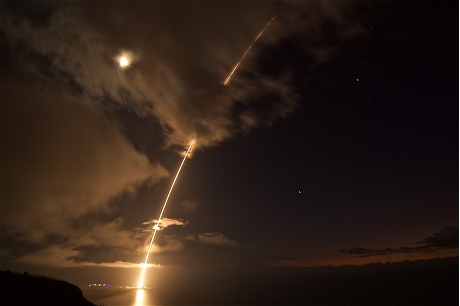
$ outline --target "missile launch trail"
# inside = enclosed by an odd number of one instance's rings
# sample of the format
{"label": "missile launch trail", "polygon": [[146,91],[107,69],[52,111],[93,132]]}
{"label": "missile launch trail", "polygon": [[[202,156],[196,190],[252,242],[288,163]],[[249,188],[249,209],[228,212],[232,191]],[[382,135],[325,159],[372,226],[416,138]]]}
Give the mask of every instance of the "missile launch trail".
{"label": "missile launch trail", "polygon": [[223,85],[227,85],[227,84],[230,80],[232,76],[240,64],[241,62],[252,47],[254,44],[259,38],[271,23],[276,17],[278,15],[275,15],[267,24],[263,29],[257,36],[253,42],[248,48],[246,51],[237,63],[228,76],[223,83]]}
{"label": "missile launch trail", "polygon": [[158,219],[158,221],[153,228],[154,230],[146,256],[142,269],[141,275],[139,279],[138,286],[136,287],[140,288],[144,288],[144,279],[145,271],[150,252],[154,241],[155,236],[160,224],[163,214],[168,202],[170,196],[175,184],[184,163],[186,159],[192,148],[195,141],[195,137],[191,142],[185,155],[181,163],[174,179],[171,186],[165,201]]}
{"label": "missile launch trail", "polygon": [[[190,144],[187,151],[177,172],[169,191],[160,214],[157,224],[153,227],[154,231],[151,238],[149,246],[144,263],[142,269],[137,288],[144,288],[144,281],[145,271],[149,255],[158,229],[165,209],[174,186],[178,176],[185,161],[195,141],[195,137]],[[256,37],[252,43],[237,63],[223,83],[225,85],[227,85],[231,78],[234,73],[246,55],[255,43],[264,32],[271,23],[277,16],[276,14],[266,25],[262,30]]]}
{"label": "missile launch trail", "polygon": [[[144,279],[147,263],[152,246],[163,215],[165,209],[167,205],[168,201],[180,172],[185,161],[192,148],[195,141],[195,137],[191,142],[179,168],[173,181],[159,216],[157,224],[152,228],[154,229],[144,263],[142,266],[142,270],[137,287],[142,289],[144,286]],[[275,15],[266,25],[262,30],[256,37],[252,43],[237,63],[223,83],[225,85],[227,85],[236,70],[246,55],[255,43],[260,37],[271,23],[275,19],[277,15]]]}

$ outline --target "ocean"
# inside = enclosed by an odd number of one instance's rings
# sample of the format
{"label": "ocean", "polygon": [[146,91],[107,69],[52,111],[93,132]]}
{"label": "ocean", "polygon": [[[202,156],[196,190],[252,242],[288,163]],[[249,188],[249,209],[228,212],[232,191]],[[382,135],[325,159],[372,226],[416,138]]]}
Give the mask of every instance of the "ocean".
{"label": "ocean", "polygon": [[108,306],[160,306],[156,302],[155,298],[155,294],[153,290],[147,289],[123,288],[97,287],[83,287],[81,289],[85,298],[89,301],[97,305]]}

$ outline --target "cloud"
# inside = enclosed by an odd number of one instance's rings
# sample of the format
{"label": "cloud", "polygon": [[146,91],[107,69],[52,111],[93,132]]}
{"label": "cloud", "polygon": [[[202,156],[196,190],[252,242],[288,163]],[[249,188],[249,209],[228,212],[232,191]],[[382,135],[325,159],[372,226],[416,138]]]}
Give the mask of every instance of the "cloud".
{"label": "cloud", "polygon": [[146,156],[137,152],[122,134],[119,125],[115,120],[107,118],[104,114],[73,99],[38,90],[33,86],[27,87],[19,84],[2,82],[1,160],[2,178],[1,190],[2,206],[1,225],[7,228],[7,233],[25,241],[43,244],[53,237],[66,240],[69,245],[80,246],[104,245],[130,248],[136,246],[132,234],[123,229],[123,219],[98,221],[100,214],[111,214],[115,208],[108,203],[124,193],[134,194],[139,186],[154,183],[169,174],[160,164],[150,163]]}
{"label": "cloud", "polygon": [[[212,5],[215,12],[211,15],[206,7],[200,4],[178,6],[158,3],[113,3],[109,6],[79,3],[72,5],[48,6],[49,19],[38,26],[25,15],[16,15],[7,5],[2,17],[6,36],[14,54],[18,53],[28,63],[22,67],[22,72],[32,75],[40,82],[59,90],[90,96],[92,105],[99,103],[108,97],[119,106],[134,108],[140,115],[156,117],[165,129],[166,144],[188,144],[194,134],[199,138],[196,147],[213,145],[233,135],[238,129],[231,117],[232,109],[235,103],[228,91],[236,91],[232,88],[225,88],[221,83],[225,70],[217,63],[208,68],[203,67],[203,51],[208,49],[211,41],[215,47],[224,41],[222,28],[244,30],[241,26],[231,27],[219,20],[209,20],[211,16],[220,11],[224,16],[224,4]],[[265,25],[263,19],[269,16],[270,6],[264,6],[263,14],[250,17],[258,21],[249,28]],[[136,60],[130,66],[121,70],[118,64],[119,57],[125,53]],[[164,15],[182,17],[180,22],[165,22]],[[214,51],[221,54],[232,45],[230,40]],[[185,20],[192,22],[194,26],[190,28]],[[239,23],[249,24],[249,18]],[[206,21],[217,23],[211,27]],[[235,61],[237,57],[230,56],[229,60]],[[232,33],[232,37],[239,37],[238,33]],[[244,36],[248,39],[247,28]],[[195,35],[198,30],[201,36]],[[214,62],[212,57],[208,63]]]}
{"label": "cloud", "polygon": [[110,222],[102,222],[94,220],[87,221],[77,220],[79,221],[74,223],[79,225],[75,227],[62,229],[61,236],[67,239],[67,244],[74,247],[91,246],[97,247],[104,246],[108,246],[116,248],[121,248],[127,250],[135,250],[140,248],[139,241],[134,239],[133,231],[124,229],[123,224],[124,220],[121,218],[117,218]]}
{"label": "cloud", "polygon": [[[177,252],[182,250],[184,249],[184,245],[183,244],[180,240],[173,236],[165,236],[160,239],[162,240],[158,239],[157,240],[153,246],[152,249],[151,253],[173,252]],[[146,247],[145,252],[148,251]]]}
{"label": "cloud", "polygon": [[376,251],[364,248],[359,247],[355,247],[355,248],[349,250],[343,249],[342,248],[341,252],[354,255],[355,255],[374,254],[375,252]]}
{"label": "cloud", "polygon": [[[118,208],[110,204],[124,194],[135,194],[141,186],[154,184],[169,174],[151,155],[146,156],[135,149],[115,114],[121,110],[130,109],[139,117],[161,124],[164,146],[187,146],[192,136],[198,137],[195,149],[210,147],[239,133],[247,133],[260,126],[269,126],[300,108],[298,94],[292,85],[298,77],[288,68],[280,68],[276,76],[261,71],[258,60],[264,48],[307,32],[309,40],[300,42],[306,56],[316,57],[316,64],[325,63],[338,53],[337,44],[365,33],[356,21],[351,29],[344,20],[350,17],[351,5],[256,2],[193,2],[189,3],[149,2],[96,2],[33,3],[33,9],[24,8],[22,3],[8,2],[1,4],[2,76],[1,164],[2,178],[1,191],[2,213],[1,225],[11,237],[44,247],[43,252],[28,255],[61,258],[63,266],[69,262],[65,259],[86,255],[82,248],[107,246],[111,248],[142,252],[147,229],[128,229],[124,219],[113,216]],[[250,51],[228,87],[221,83],[257,34],[277,12],[278,17]],[[219,233],[208,232],[185,238],[207,244],[236,247],[239,243]],[[170,237],[155,247],[155,252],[176,251],[184,247],[178,239]],[[184,220],[162,219],[162,228],[172,225],[186,225]],[[121,55],[130,56],[130,65],[122,69],[118,64]],[[196,202],[183,202],[183,209],[188,212],[197,208]],[[332,27],[323,27],[326,21]],[[323,44],[324,37],[331,38]]]}
{"label": "cloud", "polygon": [[426,244],[427,247],[431,247],[452,248],[458,248],[459,242],[459,229],[455,227],[445,227],[439,232],[435,233],[431,236],[423,239],[423,242],[418,242],[421,243]]}
{"label": "cloud", "polygon": [[[5,5],[2,14],[3,30],[14,55],[24,61],[21,71],[32,75],[46,86],[90,97],[88,102],[94,105],[102,103],[108,98],[118,107],[130,107],[143,116],[154,116],[164,128],[165,145],[186,146],[194,134],[198,139],[195,149],[212,146],[241,132],[245,133],[261,125],[270,125],[280,118],[284,118],[299,107],[297,94],[290,84],[293,77],[288,69],[283,71],[275,78],[261,72],[257,63],[258,54],[266,44],[274,44],[295,35],[307,33],[310,41],[300,43],[309,48],[305,55],[317,56],[317,63],[324,63],[338,44],[366,33],[357,17],[351,17],[355,5],[347,3],[330,4],[316,3],[299,3],[241,2],[237,4],[224,2],[212,3],[183,3],[179,5],[162,2],[137,2],[85,3],[80,2],[60,5],[42,5],[47,17],[37,23],[32,14],[18,14],[14,4]],[[277,17],[248,54],[228,86],[223,86],[222,82],[257,34],[276,13]],[[121,69],[117,60],[124,52],[134,59],[129,67]],[[262,100],[264,109],[256,107]],[[351,18],[355,18],[354,22],[344,22]],[[327,44],[323,43],[325,37],[329,38]]]}
{"label": "cloud", "polygon": [[196,235],[190,235],[185,238],[187,240],[200,242],[204,244],[211,244],[219,246],[233,247],[237,247],[240,245],[237,241],[229,239],[224,235],[220,233],[214,232],[206,232],[208,233],[204,233]]}
{"label": "cloud", "polygon": [[[80,251],[63,246],[57,245],[53,245],[30,254],[28,254],[20,257],[15,260],[16,263],[38,265],[64,268],[85,267],[98,267],[121,268],[138,268],[144,264],[140,263],[124,262],[125,261],[105,262],[75,261],[75,260],[83,255]],[[146,266],[150,268],[155,267],[157,268],[162,266],[155,264],[147,264]]]}
{"label": "cloud", "polygon": [[28,254],[18,258],[16,261],[19,263],[41,265],[49,266],[66,267],[71,267],[76,265],[73,258],[81,256],[81,252],[70,248],[54,245],[49,247],[42,249],[32,254]]}
{"label": "cloud", "polygon": [[[184,226],[184,225],[188,224],[189,221],[181,219],[162,218],[160,224],[159,229],[163,229],[172,225]],[[150,220],[143,223],[144,224],[148,224],[150,225],[159,223],[157,219],[150,219]]]}
{"label": "cloud", "polygon": [[[154,243],[152,247],[151,253],[172,252],[177,252],[183,250],[184,246],[183,244],[176,236],[164,234],[160,236],[156,236]],[[151,239],[153,233],[154,227],[157,223],[158,219],[150,219],[150,220],[143,222],[143,226],[135,228],[131,232],[135,233],[135,237],[140,239],[144,241],[142,250],[140,252],[145,254],[148,250]],[[160,225],[158,230],[162,230],[168,227],[173,226],[183,226],[187,225],[190,221],[181,219],[162,218]]]}
{"label": "cloud", "polygon": [[445,227],[440,231],[436,233],[429,237],[424,238],[422,242],[416,242],[416,244],[422,244],[422,246],[412,247],[402,246],[399,248],[392,248],[388,247],[384,249],[376,250],[368,249],[360,247],[356,247],[351,249],[341,249],[340,252],[345,254],[354,255],[361,257],[366,257],[382,255],[387,255],[403,253],[409,253],[432,252],[437,251],[443,249],[458,249],[459,232],[458,228],[454,227]]}
{"label": "cloud", "polygon": [[146,229],[145,227],[143,231],[144,232],[148,232],[150,235],[154,227],[156,227],[160,230],[164,229],[172,225],[183,226],[189,223],[189,221],[181,219],[162,218],[160,223],[158,227],[157,225],[159,220],[155,219],[151,219],[145,222],[143,222],[143,225],[147,225]]}

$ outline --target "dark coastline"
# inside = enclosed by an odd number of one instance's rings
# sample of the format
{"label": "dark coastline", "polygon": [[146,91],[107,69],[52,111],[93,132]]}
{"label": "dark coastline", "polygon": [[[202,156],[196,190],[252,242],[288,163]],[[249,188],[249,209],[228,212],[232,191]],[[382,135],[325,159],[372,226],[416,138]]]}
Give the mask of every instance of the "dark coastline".
{"label": "dark coastline", "polygon": [[59,280],[43,276],[31,275],[26,272],[22,274],[8,271],[0,271],[0,300],[1,304],[6,306],[33,305],[61,306],[65,305],[72,306],[96,306],[84,298],[80,289],[75,285]]}

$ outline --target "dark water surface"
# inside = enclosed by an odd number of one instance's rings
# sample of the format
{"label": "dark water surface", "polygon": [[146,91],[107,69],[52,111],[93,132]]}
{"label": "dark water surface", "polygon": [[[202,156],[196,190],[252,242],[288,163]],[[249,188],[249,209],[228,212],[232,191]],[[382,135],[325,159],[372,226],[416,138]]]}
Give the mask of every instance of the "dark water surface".
{"label": "dark water surface", "polygon": [[137,305],[141,306],[142,305],[147,306],[154,305],[158,306],[155,299],[153,290],[147,289],[131,289],[119,288],[99,287],[95,287],[89,288],[85,287],[81,288],[85,298],[90,301],[97,305],[112,306],[118,305],[119,306]]}
{"label": "dark water surface", "polygon": [[140,290],[133,288],[111,287],[89,287],[81,288],[85,298],[98,305],[110,306],[149,305],[226,305],[230,306],[241,305],[358,305],[459,305],[459,258],[455,257],[422,261],[381,264],[380,263],[358,266],[303,268],[277,268],[271,269],[265,268],[260,271],[252,270],[236,273],[230,277],[230,270],[224,275],[217,274],[212,278],[197,278],[183,282],[177,281],[166,287]]}

